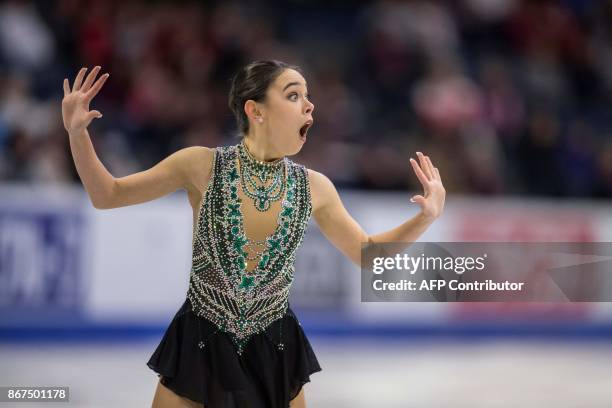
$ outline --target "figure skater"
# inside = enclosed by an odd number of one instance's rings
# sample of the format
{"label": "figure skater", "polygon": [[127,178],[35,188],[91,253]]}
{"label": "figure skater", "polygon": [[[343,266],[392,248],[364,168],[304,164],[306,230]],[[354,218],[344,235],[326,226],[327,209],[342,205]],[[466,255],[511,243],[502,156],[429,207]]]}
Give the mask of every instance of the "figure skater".
{"label": "figure skater", "polygon": [[299,67],[273,60],[253,62],[239,70],[232,80],[228,101],[242,138],[236,145],[217,147],[187,147],[173,153],[148,170],[118,178],[112,176],[96,156],[87,128],[93,119],[103,117],[99,111],[89,109],[90,103],[109,77],[108,73],[98,77],[100,66],[95,66],[85,79],[87,68],[79,70],[71,89],[67,78],[63,84],[62,115],[77,171],[95,209],[108,209],[143,203],[182,189],[186,190],[193,210],[192,264],[186,298],[147,364],[160,377],[152,403],[153,407],[258,408],[306,407],[304,386],[321,367],[299,322],[288,303],[289,290],[294,276],[294,255],[301,242],[311,214],[325,237],[356,265],[361,263],[361,243],[396,242],[409,244],[415,241],[442,212],[446,195],[439,172],[427,155],[417,152],[418,160],[409,160],[424,189],[424,195],[416,195],[411,200],[420,206],[419,214],[390,230],[376,235],[368,235],[346,210],[332,182],[324,175],[294,162],[288,158],[298,153],[307,140],[308,129],[312,126],[314,105],[310,100],[306,82]]}

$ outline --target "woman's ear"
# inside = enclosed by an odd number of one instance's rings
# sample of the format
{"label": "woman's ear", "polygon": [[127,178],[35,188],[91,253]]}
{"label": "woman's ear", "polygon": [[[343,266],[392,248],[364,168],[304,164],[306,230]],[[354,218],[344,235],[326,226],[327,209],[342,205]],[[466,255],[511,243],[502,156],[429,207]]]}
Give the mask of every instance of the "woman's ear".
{"label": "woman's ear", "polygon": [[244,109],[247,116],[248,117],[254,121],[261,123],[263,122],[263,117],[261,113],[261,111],[258,105],[255,101],[251,100],[247,100],[245,103]]}

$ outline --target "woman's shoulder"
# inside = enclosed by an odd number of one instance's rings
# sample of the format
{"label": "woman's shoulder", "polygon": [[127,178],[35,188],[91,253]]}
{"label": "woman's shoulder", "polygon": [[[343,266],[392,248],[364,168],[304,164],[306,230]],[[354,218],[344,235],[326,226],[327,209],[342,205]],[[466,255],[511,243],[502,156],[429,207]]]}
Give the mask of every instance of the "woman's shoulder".
{"label": "woman's shoulder", "polygon": [[216,149],[215,147],[195,146],[190,146],[180,150],[183,161],[182,159],[183,168],[187,175],[189,182],[189,190],[201,191],[206,185],[211,173]]}
{"label": "woman's shoulder", "polygon": [[304,167],[307,173],[310,184],[314,187],[319,187],[327,185],[332,181],[326,176],[322,173],[306,167]]}
{"label": "woman's shoulder", "polygon": [[191,146],[181,149],[180,151],[182,154],[184,163],[187,169],[194,169],[201,172],[202,168],[208,168],[212,167],[212,163],[214,158],[214,154],[217,149],[213,147],[197,146]]}
{"label": "woman's shoulder", "polygon": [[337,195],[337,191],[331,180],[327,176],[322,173],[306,167],[306,169],[308,176],[313,207],[313,212],[315,212],[327,202]]}

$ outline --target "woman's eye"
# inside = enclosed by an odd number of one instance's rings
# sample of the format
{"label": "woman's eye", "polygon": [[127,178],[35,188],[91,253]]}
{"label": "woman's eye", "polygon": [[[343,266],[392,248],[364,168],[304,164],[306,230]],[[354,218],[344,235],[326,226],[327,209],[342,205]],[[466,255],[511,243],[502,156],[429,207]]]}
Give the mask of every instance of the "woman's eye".
{"label": "woman's eye", "polygon": [[[292,98],[292,100],[295,100],[294,96],[296,97],[299,95],[296,93],[291,93],[289,96],[289,98]],[[311,100],[311,96],[310,94],[306,94],[306,99]]]}

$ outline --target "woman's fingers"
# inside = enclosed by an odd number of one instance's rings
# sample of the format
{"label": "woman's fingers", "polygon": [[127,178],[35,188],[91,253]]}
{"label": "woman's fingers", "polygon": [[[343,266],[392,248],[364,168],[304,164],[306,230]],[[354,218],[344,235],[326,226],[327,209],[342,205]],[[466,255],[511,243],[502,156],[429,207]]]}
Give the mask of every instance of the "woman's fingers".
{"label": "woman's fingers", "polygon": [[65,78],[63,82],[63,85],[64,97],[68,95],[70,92],[69,82],[67,78]]}
{"label": "woman's fingers", "polygon": [[423,155],[421,152],[417,152],[417,154],[421,160],[421,167],[423,168],[423,172],[425,173],[429,180],[435,179],[440,180],[440,176],[438,171],[437,170],[437,169],[433,164],[429,156]]}
{"label": "woman's fingers", "polygon": [[91,71],[80,89],[83,92],[87,92],[101,68],[100,66],[95,66]]}
{"label": "woman's fingers", "polygon": [[79,90],[84,76],[87,69],[88,68],[83,67],[78,73],[74,83],[73,82],[73,86],[72,91],[74,92]]}
{"label": "woman's fingers", "polygon": [[428,164],[426,158],[421,152],[417,152],[417,156],[419,157],[421,167],[428,180],[432,180],[432,174]]}
{"label": "woman's fingers", "polygon": [[88,122],[94,119],[95,118],[101,118],[102,116],[102,115],[99,111],[95,110],[91,110],[93,111],[88,112],[87,117]]}
{"label": "woman's fingers", "polygon": [[424,187],[425,188],[427,188],[427,185],[429,181],[427,177],[420,167],[416,160],[410,157],[410,161],[415,172],[417,176],[417,177]]}
{"label": "woman's fingers", "polygon": [[411,202],[416,203],[420,205],[424,205],[425,201],[425,198],[421,195],[414,195],[410,200]]}
{"label": "woman's fingers", "polygon": [[437,179],[438,177],[436,173],[436,169],[433,164],[429,156],[426,156],[426,160],[430,169],[431,175],[432,173],[432,178],[433,178]]}
{"label": "woman's fingers", "polygon": [[434,167],[429,156],[425,156],[426,162],[430,171],[431,177],[432,180],[436,178]]}
{"label": "woman's fingers", "polygon": [[432,171],[432,173],[435,179],[441,182],[441,177],[438,168],[434,166],[429,157],[428,156],[428,161],[431,167]]}
{"label": "woman's fingers", "polygon": [[417,152],[421,162],[420,166],[414,159],[410,159],[416,174],[423,185],[425,191],[425,195],[416,195],[412,197],[410,201],[418,204],[421,206],[423,213],[436,218],[440,215],[444,204],[445,191],[441,181],[440,172],[433,164],[429,157]]}
{"label": "woman's fingers", "polygon": [[435,175],[436,173],[436,178],[440,181],[441,181],[441,177],[439,171],[437,167],[434,167]]}
{"label": "woman's fingers", "polygon": [[91,88],[87,91],[86,96],[87,101],[91,101],[96,94],[98,93],[102,86],[109,76],[108,72],[99,78],[98,79]]}

